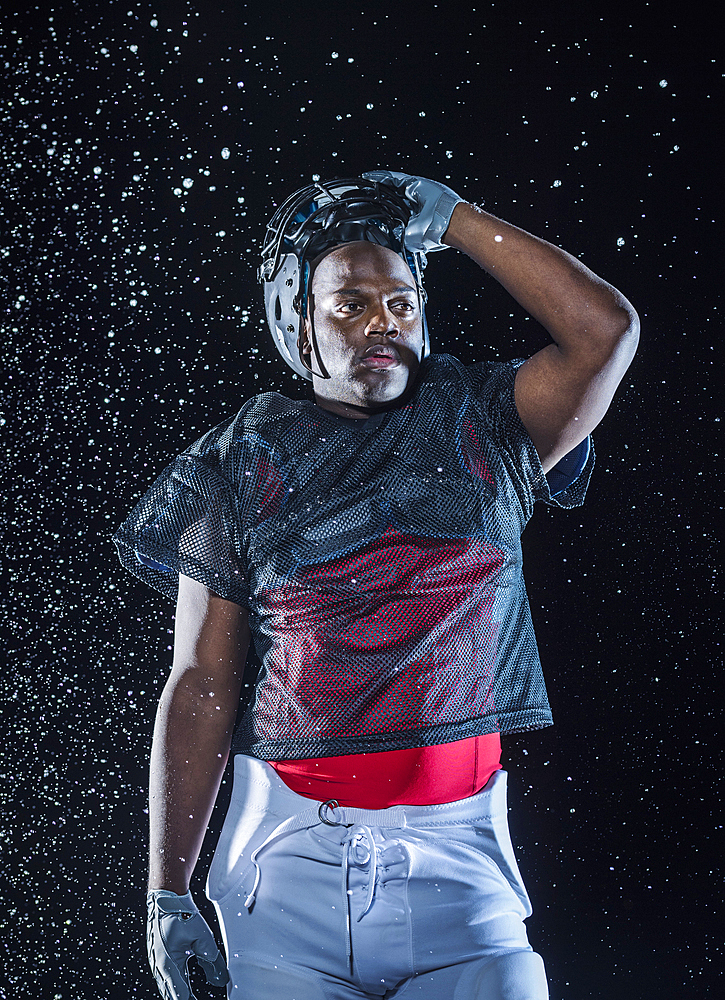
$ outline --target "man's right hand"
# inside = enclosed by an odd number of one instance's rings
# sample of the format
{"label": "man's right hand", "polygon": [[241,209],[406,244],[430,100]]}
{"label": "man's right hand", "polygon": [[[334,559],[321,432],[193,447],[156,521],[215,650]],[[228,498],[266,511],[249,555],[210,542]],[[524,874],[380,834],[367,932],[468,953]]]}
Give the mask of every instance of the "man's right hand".
{"label": "man's right hand", "polygon": [[427,178],[394,171],[378,170],[361,174],[364,178],[391,185],[403,193],[416,207],[406,227],[404,241],[408,250],[428,252],[447,249],[449,244],[441,242],[449,226],[454,209],[463,199],[449,187],[439,182]]}
{"label": "man's right hand", "polygon": [[195,956],[205,973],[208,983],[221,987],[229,983],[229,974],[223,957],[217,946],[210,928],[195,905],[189,892],[180,896],[168,890],[152,890],[147,893],[148,916],[147,931],[147,942],[149,963],[164,1000],[195,1000],[189,981],[188,960]]}

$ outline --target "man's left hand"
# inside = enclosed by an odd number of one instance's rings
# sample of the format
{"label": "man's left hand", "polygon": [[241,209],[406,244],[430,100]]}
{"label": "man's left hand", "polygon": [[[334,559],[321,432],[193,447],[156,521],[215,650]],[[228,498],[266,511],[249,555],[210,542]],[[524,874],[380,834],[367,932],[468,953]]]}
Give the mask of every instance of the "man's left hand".
{"label": "man's left hand", "polygon": [[195,905],[189,891],[184,896],[165,890],[152,890],[147,893],[148,916],[147,929],[147,947],[150,966],[164,1000],[195,1000],[190,983],[188,964],[191,957],[195,957],[203,970],[209,983],[216,986],[225,986],[229,981],[229,974],[223,957],[217,946],[210,928]]}
{"label": "man's left hand", "polygon": [[426,252],[447,249],[448,245],[442,241],[449,224],[456,205],[464,200],[450,188],[440,183],[423,177],[397,172],[379,170],[362,174],[364,178],[388,184],[396,188],[408,198],[416,206],[406,228],[404,242],[409,250]]}

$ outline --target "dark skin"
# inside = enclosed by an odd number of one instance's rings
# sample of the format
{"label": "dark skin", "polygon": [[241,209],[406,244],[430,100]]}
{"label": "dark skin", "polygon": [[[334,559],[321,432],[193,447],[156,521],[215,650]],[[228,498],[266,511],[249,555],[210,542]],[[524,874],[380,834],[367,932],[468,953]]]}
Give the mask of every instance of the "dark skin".
{"label": "dark skin", "polygon": [[[601,420],[635,352],[639,335],[639,322],[633,307],[621,294],[569,254],[464,202],[456,206],[443,242],[465,252],[498,281],[548,331],[554,342],[529,358],[516,374],[515,405],[547,471],[587,436]],[[323,260],[314,273],[311,294],[318,347],[332,380],[312,376],[317,404],[341,415],[364,418],[395,401],[404,391],[399,369],[376,370],[373,387],[368,371],[355,364],[362,347],[375,343],[401,343],[410,382],[414,378],[422,344],[422,326],[417,306],[404,313],[391,291],[400,285],[416,286],[408,267],[395,252],[368,243],[353,243],[337,249]],[[302,335],[302,350],[312,358],[309,308]],[[347,288],[359,289],[355,296],[343,293]],[[413,293],[410,305],[418,303]]]}
{"label": "dark skin", "polygon": [[[415,282],[407,264],[392,250],[366,242],[349,244],[332,252],[322,260],[314,272],[306,322],[303,328],[303,352],[313,358],[309,334],[312,309],[318,348],[330,378],[313,377],[316,401],[322,407],[343,416],[365,419],[372,413],[399,405],[402,397],[414,380],[419,367],[423,341],[422,322]],[[393,365],[381,367],[365,356],[377,348],[389,352]],[[315,357],[312,370],[320,372]]]}
{"label": "dark skin", "polygon": [[[518,370],[515,383],[516,407],[547,472],[599,424],[637,348],[639,324],[636,312],[624,296],[567,253],[464,202],[455,209],[443,241],[467,254],[494,278],[549,332],[553,342],[529,358]],[[151,757],[150,804],[150,888],[165,888],[181,894],[186,893],[227,760],[250,636],[246,609],[219,597],[191,578],[180,576],[177,610],[174,664],[159,705]],[[394,252],[365,242],[339,248],[324,259],[314,273],[311,292],[317,344],[331,380],[313,375],[316,402],[333,413],[362,419],[399,403],[415,379],[422,351],[422,324],[412,272]],[[365,360],[366,351],[388,348],[393,364]],[[309,340],[309,312],[302,330],[302,348],[316,367]]]}

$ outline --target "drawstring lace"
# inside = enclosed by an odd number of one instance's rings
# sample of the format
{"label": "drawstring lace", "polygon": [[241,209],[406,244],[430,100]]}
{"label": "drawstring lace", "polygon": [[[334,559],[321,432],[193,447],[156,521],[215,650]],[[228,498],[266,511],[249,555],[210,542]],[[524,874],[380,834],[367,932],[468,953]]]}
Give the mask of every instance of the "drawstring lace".
{"label": "drawstring lace", "polygon": [[357,918],[358,923],[368,912],[373,902],[377,878],[377,847],[371,831],[368,826],[361,825],[350,829],[343,842],[342,875],[342,882],[346,911],[346,956],[351,965],[352,958],[351,905],[350,899],[351,893],[348,883],[350,853],[353,857],[353,863],[361,866],[370,862],[366,902],[364,909]]}
{"label": "drawstring lace", "polygon": [[[370,866],[365,907],[357,919],[357,923],[369,912],[374,900],[377,877],[378,851],[370,826],[380,826],[400,828],[407,826],[404,810],[393,807],[383,822],[379,812],[360,808],[340,807],[336,800],[329,800],[289,818],[276,827],[263,842],[251,853],[250,862],[256,869],[254,884],[244,903],[245,908],[250,909],[254,903],[261,876],[261,869],[257,859],[260,853],[274,842],[292,833],[324,823],[328,826],[348,827],[348,832],[343,841],[342,873],[346,915],[346,950],[348,962],[352,965],[351,907],[348,883],[351,855],[353,864],[362,866],[370,862]],[[341,817],[339,821],[329,819],[329,813],[339,809]]]}
{"label": "drawstring lace", "polygon": [[261,870],[257,858],[260,852],[277,840],[294,832],[317,825],[320,821],[320,817],[316,808],[312,808],[291,817],[275,828],[265,841],[252,852],[250,859],[256,870],[255,880],[252,890],[243,903],[246,909],[250,909],[255,900],[257,890],[261,877]]}

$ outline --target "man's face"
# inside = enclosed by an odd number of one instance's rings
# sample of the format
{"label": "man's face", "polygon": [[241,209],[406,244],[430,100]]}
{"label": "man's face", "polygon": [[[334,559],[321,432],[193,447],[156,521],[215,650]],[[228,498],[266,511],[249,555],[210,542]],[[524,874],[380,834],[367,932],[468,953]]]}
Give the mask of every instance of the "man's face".
{"label": "man's face", "polygon": [[310,343],[310,310],[314,309],[314,329],[320,356],[331,378],[313,377],[315,395],[320,405],[341,415],[364,417],[393,403],[415,379],[422,351],[422,322],[414,278],[408,266],[392,250],[367,242],[346,244],[325,257],[314,272],[307,318],[302,335],[303,350],[316,373],[320,371]]}

